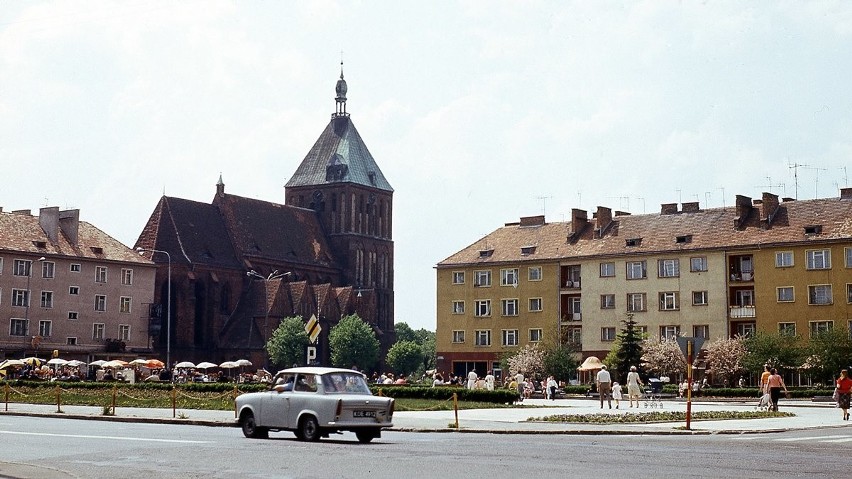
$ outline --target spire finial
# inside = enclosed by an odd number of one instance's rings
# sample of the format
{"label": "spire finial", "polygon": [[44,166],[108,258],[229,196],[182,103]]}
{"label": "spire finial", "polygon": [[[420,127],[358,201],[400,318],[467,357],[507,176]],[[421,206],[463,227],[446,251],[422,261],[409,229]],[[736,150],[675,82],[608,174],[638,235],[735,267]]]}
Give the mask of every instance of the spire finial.
{"label": "spire finial", "polygon": [[335,100],[336,102],[336,111],[332,116],[332,118],[350,116],[346,111],[346,96],[348,88],[344,78],[343,69],[342,51],[341,54],[341,68],[340,79],[337,81],[335,90],[336,94]]}

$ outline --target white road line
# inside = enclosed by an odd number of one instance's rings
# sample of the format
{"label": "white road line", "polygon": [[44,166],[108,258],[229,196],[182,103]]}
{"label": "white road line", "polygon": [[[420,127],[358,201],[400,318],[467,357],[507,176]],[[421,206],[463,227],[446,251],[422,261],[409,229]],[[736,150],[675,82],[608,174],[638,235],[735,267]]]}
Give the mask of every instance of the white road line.
{"label": "white road line", "polygon": [[852,436],[848,436],[848,437],[840,439],[823,440],[818,442],[831,443],[835,443],[852,442]]}
{"label": "white road line", "polygon": [[[822,440],[834,438],[848,438],[852,437],[848,435],[830,435],[828,436],[820,436],[802,437],[775,439],[775,441],[782,442],[793,442],[815,440]],[[827,442],[825,441],[819,441],[822,442]]]}
{"label": "white road line", "polygon": [[86,435],[66,434],[44,433],[26,432],[16,431],[0,430],[0,434],[37,436],[60,437],[91,439],[97,439],[118,440],[144,442],[180,443],[195,444],[205,444],[212,443],[212,441],[182,440],[147,438],[128,437],[116,436],[104,436]]}

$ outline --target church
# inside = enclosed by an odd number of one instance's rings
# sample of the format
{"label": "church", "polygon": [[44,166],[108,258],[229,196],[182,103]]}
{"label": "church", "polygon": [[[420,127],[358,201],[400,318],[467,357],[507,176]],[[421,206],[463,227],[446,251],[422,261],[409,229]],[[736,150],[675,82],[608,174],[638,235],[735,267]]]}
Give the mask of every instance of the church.
{"label": "church", "polygon": [[329,365],[328,332],[344,316],[356,314],[372,327],[381,343],[382,358],[395,341],[394,324],[392,212],[393,190],[364,143],[346,109],[347,86],[342,70],[335,89],[336,109],[326,127],[285,186],[285,204],[253,199],[227,193],[221,174],[211,203],[162,195],[133,248],[158,264],[149,328],[156,352],[175,361],[222,361],[247,358],[256,366],[266,365],[265,343],[283,318],[299,316],[306,321],[315,315],[321,328],[316,343],[318,364]]}

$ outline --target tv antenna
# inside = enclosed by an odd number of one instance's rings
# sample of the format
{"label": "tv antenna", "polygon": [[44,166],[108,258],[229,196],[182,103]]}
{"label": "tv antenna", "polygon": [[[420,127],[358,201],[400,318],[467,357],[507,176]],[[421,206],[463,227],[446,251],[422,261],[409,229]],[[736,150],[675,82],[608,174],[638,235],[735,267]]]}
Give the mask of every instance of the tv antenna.
{"label": "tv antenna", "polygon": [[827,171],[827,169],[826,168],[816,167],[805,166],[802,168],[813,170],[816,172],[815,175],[815,192],[814,199],[818,198],[819,196],[818,191],[819,171]]}
{"label": "tv antenna", "polygon": [[551,199],[554,197],[552,196],[540,196],[535,198],[541,201],[542,201],[542,215],[546,215],[546,203],[547,199]]}
{"label": "tv antenna", "polygon": [[788,159],[788,168],[793,170],[794,174],[795,194],[795,199],[798,199],[798,168],[809,167],[809,165],[794,163],[790,163]]}

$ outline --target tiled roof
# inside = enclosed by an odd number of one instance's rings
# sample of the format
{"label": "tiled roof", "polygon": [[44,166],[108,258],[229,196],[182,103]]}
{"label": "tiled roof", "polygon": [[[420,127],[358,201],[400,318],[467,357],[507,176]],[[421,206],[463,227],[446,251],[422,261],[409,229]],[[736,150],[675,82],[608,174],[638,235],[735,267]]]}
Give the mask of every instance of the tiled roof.
{"label": "tiled roof", "polygon": [[18,252],[45,256],[58,255],[110,261],[118,261],[131,263],[150,264],[150,261],[140,256],[136,252],[91,224],[84,221],[78,221],[77,242],[73,244],[64,233],[59,232],[56,241],[52,241],[41,227],[39,221],[39,217],[26,213],[14,213],[0,212],[0,254],[7,252]]}
{"label": "tiled roof", "polygon": [[[394,191],[385,178],[356,129],[349,116],[338,116],[333,118],[287,183],[286,187],[321,185],[347,182],[388,191]],[[339,175],[330,174],[329,171],[340,171]]]}
{"label": "tiled roof", "polygon": [[[756,204],[739,220],[736,207],[721,208],[664,214],[630,215],[614,216],[612,224],[604,228],[602,238],[596,231],[594,218],[572,236],[572,222],[544,223],[522,226],[523,222],[507,224],[437,264],[440,268],[454,265],[549,260],[603,256],[636,255],[675,251],[750,248],[758,245],[801,244],[852,240],[852,200],[836,198],[809,200],[785,201],[774,211],[769,226],[761,213],[760,204]],[[522,255],[521,247],[536,246],[534,253]],[[819,233],[807,234],[806,228],[819,226]],[[637,246],[627,246],[627,239],[640,239]]]}

